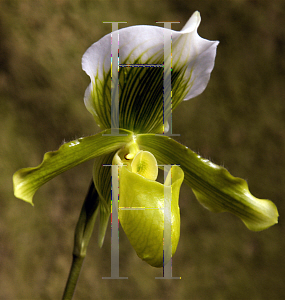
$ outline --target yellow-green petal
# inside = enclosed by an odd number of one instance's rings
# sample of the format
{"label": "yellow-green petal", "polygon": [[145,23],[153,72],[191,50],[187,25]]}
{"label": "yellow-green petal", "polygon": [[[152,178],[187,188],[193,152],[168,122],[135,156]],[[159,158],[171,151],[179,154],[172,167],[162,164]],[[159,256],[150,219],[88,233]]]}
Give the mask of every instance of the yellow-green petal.
{"label": "yellow-green petal", "polygon": [[168,137],[151,134],[142,134],[136,136],[138,143],[142,149],[152,152],[155,156],[159,164],[179,164],[185,173],[185,182],[191,187],[200,203],[209,210],[216,212],[230,212],[239,217],[250,230],[257,231],[263,230],[277,223],[278,221],[278,212],[274,203],[269,200],[256,198],[250,193],[246,181],[240,178],[234,177],[224,168],[213,163],[206,159],[204,159],[186,147]]}
{"label": "yellow-green petal", "polygon": [[38,167],[26,168],[18,170],[13,176],[14,194],[17,198],[21,199],[33,205],[33,197],[38,188],[48,181],[60,174],[74,167],[79,164],[96,157],[116,150],[122,147],[129,142],[133,137],[133,133],[124,129],[120,131],[121,135],[115,136],[104,136],[104,134],[110,134],[111,130],[107,130],[89,137],[80,138],[64,144],[56,151],[46,153],[42,162]]}
{"label": "yellow-green petal", "polygon": [[[160,183],[146,178],[130,171],[125,167],[121,167],[120,176],[119,218],[122,226],[131,244],[140,258],[144,260],[149,264],[155,267],[163,267],[163,243],[164,221],[164,188],[169,189],[172,193],[166,193],[166,201],[171,201],[171,235],[172,255],[174,255],[178,244],[180,233],[180,212],[178,203],[179,197],[180,187],[183,181],[184,175],[182,170],[177,166],[172,166],[172,185],[166,187]],[[168,194],[172,194],[172,200],[167,196]],[[130,211],[123,208],[133,208]],[[171,176],[170,171],[167,177]],[[166,180],[170,182],[170,179]]]}

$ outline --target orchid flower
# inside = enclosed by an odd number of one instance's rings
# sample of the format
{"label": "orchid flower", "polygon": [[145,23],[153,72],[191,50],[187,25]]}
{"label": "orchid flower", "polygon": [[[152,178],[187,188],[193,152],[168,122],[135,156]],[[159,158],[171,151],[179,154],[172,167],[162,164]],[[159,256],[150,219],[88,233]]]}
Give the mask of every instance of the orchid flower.
{"label": "orchid flower", "polygon": [[[85,93],[84,100],[86,107],[102,130],[100,133],[63,144],[57,151],[45,153],[43,162],[38,167],[21,169],[14,174],[14,192],[16,197],[33,204],[33,196],[39,187],[61,173],[87,160],[94,159],[93,180],[76,228],[74,254],[81,257],[85,256],[87,246],[97,214],[100,212],[99,246],[102,246],[111,211],[111,168],[105,165],[117,165],[119,172],[120,201],[119,216],[121,224],[138,256],[153,266],[159,267],[163,266],[163,220],[164,191],[169,188],[173,197],[167,200],[171,205],[172,256],[174,254],[178,243],[180,230],[179,191],[183,180],[191,187],[198,201],[206,208],[214,212],[229,212],[239,217],[248,228],[255,231],[263,230],[277,223],[278,214],[276,206],[270,201],[254,197],[249,191],[246,181],[232,176],[226,169],[203,158],[168,136],[160,134],[168,130],[164,127],[163,96],[163,68],[121,67],[118,75],[120,96],[119,109],[119,135],[110,135],[112,126],[111,117],[111,33],[92,45],[84,54],[82,60],[83,70],[89,75],[91,82]],[[214,64],[218,42],[204,39],[198,35],[197,30],[201,20],[199,12],[195,12],[180,32],[157,26],[133,26],[119,30],[119,56],[121,65],[142,64],[163,65],[164,57],[163,47],[165,32],[172,32],[172,70],[171,75],[172,97],[172,111],[184,100],[188,100],[202,93],[208,83]],[[173,165],[163,185],[157,181],[158,166]],[[126,207],[158,208],[157,210],[133,211],[122,210]]]}

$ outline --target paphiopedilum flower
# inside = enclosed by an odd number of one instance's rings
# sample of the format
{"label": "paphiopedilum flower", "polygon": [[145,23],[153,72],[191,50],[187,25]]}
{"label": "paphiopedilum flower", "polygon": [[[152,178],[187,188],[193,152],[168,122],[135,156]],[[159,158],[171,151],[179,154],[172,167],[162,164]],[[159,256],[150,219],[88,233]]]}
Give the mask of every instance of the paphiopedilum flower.
{"label": "paphiopedilum flower", "polygon": [[[250,230],[258,231],[263,230],[277,223],[278,213],[276,207],[271,201],[255,198],[249,191],[247,183],[242,179],[233,177],[226,169],[203,158],[168,136],[156,134],[162,132],[163,125],[163,68],[121,68],[119,74],[120,105],[119,124],[119,135],[111,135],[111,65],[110,61],[111,45],[110,33],[90,47],[83,56],[82,63],[83,68],[90,77],[91,82],[85,93],[84,103],[103,131],[95,135],[82,138],[63,144],[58,151],[46,153],[42,162],[38,167],[21,169],[13,175],[15,196],[32,204],[33,195],[39,187],[61,173],[81,163],[95,158],[92,190],[97,190],[100,199],[92,210],[93,221],[100,209],[100,221],[99,244],[102,246],[111,210],[111,170],[106,165],[120,165],[120,207],[144,207],[161,208],[163,204],[163,189],[168,186],[172,191],[171,215],[173,239],[172,248],[174,254],[179,239],[180,221],[178,202],[179,190],[184,177],[185,181],[192,189],[198,201],[209,210],[216,212],[230,212],[239,217]],[[218,42],[202,39],[197,32],[200,21],[200,14],[196,11],[181,31],[172,31],[172,72],[171,76],[172,94],[172,111],[182,101],[195,97],[205,89],[213,68]],[[154,213],[150,211],[129,213],[122,210],[119,214],[123,228],[139,256],[154,266],[162,266],[163,220],[161,210]],[[119,30],[120,46],[120,64],[163,64],[164,32],[171,30],[156,26],[135,26]],[[84,231],[89,217],[88,206],[82,209],[84,216],[79,221],[75,244],[75,252],[84,255],[86,250],[86,240],[91,236]],[[157,183],[154,174],[158,166],[180,165],[173,167],[172,180],[170,175],[164,184]]]}

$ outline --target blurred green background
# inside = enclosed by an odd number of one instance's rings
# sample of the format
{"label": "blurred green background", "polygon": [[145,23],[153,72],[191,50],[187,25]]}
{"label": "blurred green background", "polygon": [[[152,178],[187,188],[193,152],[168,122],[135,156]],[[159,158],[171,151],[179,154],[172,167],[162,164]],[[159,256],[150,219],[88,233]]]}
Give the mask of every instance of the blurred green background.
{"label": "blurred green background", "polygon": [[281,0],[184,1],[180,0],[146,1],[32,0],[0,0],[0,240],[0,299],[60,299],[66,282],[72,257],[73,233],[80,210],[92,173],[92,161],[77,167],[52,180],[35,194],[35,207],[13,197],[12,174],[19,168],[38,165],[46,151],[56,150],[63,142],[100,132],[83,103],[83,96],[90,79],[81,69],[81,56],[90,45],[111,31],[110,25],[101,21],[127,21],[127,26],[142,24],[155,25],[155,21],[181,21],[171,27],[179,31],[194,11],[199,9],[202,19],[198,32],[204,38],[220,41],[214,70],[207,88],[201,95],[180,105],[174,113],[173,132],[182,134],[177,139],[204,157],[226,167],[233,175],[246,179],[255,197],[271,199],[277,205],[280,215],[279,224],[262,232],[250,232],[240,220],[230,214],[214,214],[204,209],[196,200],[190,188],[183,184],[180,201],[181,213],[181,237],[176,254],[173,259],[173,276],[181,276],[181,280],[155,280],[156,276],[162,276],[162,270],[151,267],[138,258],[121,229],[120,234],[120,276],[128,276],[129,280],[101,280],[110,275],[110,225],[102,250],[97,247],[97,227],[94,232],[81,274],[74,299],[285,299],[285,240],[284,236],[285,148],[285,2]]}

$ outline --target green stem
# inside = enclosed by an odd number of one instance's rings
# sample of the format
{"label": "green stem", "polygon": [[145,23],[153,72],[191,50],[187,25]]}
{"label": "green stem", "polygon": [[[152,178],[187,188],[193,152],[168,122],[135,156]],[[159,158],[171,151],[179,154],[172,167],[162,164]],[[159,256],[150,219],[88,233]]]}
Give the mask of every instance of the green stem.
{"label": "green stem", "polygon": [[99,196],[95,188],[94,184],[92,180],[87,194],[76,226],[74,240],[73,259],[69,275],[64,292],[62,299],[65,300],[71,300],[75,291],[76,286],[84,259],[86,255],[87,247],[93,231],[94,226],[98,212],[99,202]]}
{"label": "green stem", "polygon": [[69,275],[66,285],[63,297],[62,299],[65,300],[71,300],[75,291],[76,286],[79,276],[80,272],[84,259],[84,257],[78,257],[74,255],[73,254],[73,259],[72,264]]}

